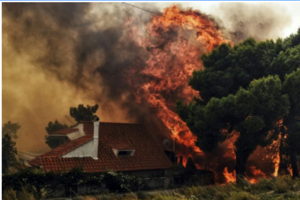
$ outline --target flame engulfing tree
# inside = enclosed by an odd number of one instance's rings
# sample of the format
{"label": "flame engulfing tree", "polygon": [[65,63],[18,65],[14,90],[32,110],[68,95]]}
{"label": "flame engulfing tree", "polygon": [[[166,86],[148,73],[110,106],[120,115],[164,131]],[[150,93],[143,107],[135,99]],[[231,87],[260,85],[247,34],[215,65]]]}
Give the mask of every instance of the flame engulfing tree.
{"label": "flame engulfing tree", "polygon": [[300,149],[299,145],[300,143],[300,69],[298,69],[298,70],[290,74],[286,75],[284,84],[283,85],[284,92],[285,92],[289,95],[290,105],[290,109],[289,114],[284,120],[284,124],[286,125],[287,129],[287,143],[289,147],[290,153],[290,161],[292,168],[293,177],[298,177],[299,173],[297,163],[297,153]]}
{"label": "flame engulfing tree", "polygon": [[298,33],[284,40],[279,39],[275,42],[271,41],[257,42],[253,39],[249,39],[233,47],[229,45],[224,44],[213,50],[210,54],[201,56],[205,70],[195,71],[189,83],[192,87],[200,92],[201,98],[195,100],[188,105],[178,102],[177,107],[178,113],[197,137],[196,145],[200,147],[203,151],[211,151],[221,142],[235,133],[240,134],[235,143],[236,163],[236,174],[240,176],[244,176],[247,160],[251,153],[255,150],[258,145],[265,146],[271,143],[278,135],[278,120],[288,115],[290,106],[289,97],[282,89],[282,83],[286,74],[293,72],[299,65],[295,64],[294,59],[300,57],[300,28]]}

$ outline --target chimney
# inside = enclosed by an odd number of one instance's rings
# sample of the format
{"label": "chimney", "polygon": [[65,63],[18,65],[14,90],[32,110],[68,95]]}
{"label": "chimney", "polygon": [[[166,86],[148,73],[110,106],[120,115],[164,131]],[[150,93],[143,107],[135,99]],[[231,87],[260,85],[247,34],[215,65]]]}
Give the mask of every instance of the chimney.
{"label": "chimney", "polygon": [[98,119],[93,122],[94,126],[93,141],[94,142],[93,147],[93,154],[92,156],[94,160],[98,160],[98,153],[99,137],[99,126],[100,122],[98,120],[100,119]]}

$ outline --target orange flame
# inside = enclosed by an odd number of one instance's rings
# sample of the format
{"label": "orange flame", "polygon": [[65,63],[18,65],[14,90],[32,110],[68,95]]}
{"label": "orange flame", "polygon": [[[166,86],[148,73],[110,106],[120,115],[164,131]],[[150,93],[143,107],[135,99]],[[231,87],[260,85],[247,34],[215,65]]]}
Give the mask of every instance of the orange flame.
{"label": "orange flame", "polygon": [[[134,39],[136,44],[146,48],[150,53],[149,57],[143,70],[138,72],[133,70],[128,73],[129,82],[134,88],[134,82],[131,77],[139,77],[142,75],[149,80],[134,91],[137,101],[144,99],[155,109],[157,115],[172,134],[172,138],[176,139],[177,143],[185,146],[185,150],[181,149],[181,152],[175,152],[183,155],[185,160],[190,156],[197,154],[198,155],[203,153],[195,144],[197,137],[190,131],[185,122],[181,120],[177,113],[174,112],[175,104],[175,100],[181,100],[187,102],[191,101],[194,97],[199,97],[199,93],[191,88],[188,84],[188,80],[194,70],[199,70],[203,68],[202,63],[199,57],[203,54],[210,51],[222,43],[229,42],[224,39],[215,22],[207,16],[198,12],[190,10],[184,11],[180,10],[176,5],[171,7],[166,8],[161,16],[153,16],[152,21],[147,26],[147,35],[143,40],[138,36],[142,34],[133,34],[138,32],[135,27],[129,32],[129,36]],[[140,73],[135,76],[134,73]]]}
{"label": "orange flame", "polygon": [[280,162],[280,148],[281,134],[279,134],[278,140],[277,140],[272,143],[273,147],[274,145],[276,149],[276,154],[272,156],[273,164],[274,162],[274,167],[275,169],[273,174],[271,174],[275,177],[279,176],[278,175],[279,168]]}
{"label": "orange flame", "polygon": [[236,172],[234,169],[234,171],[230,173],[229,174],[228,169],[229,168],[225,167],[223,173],[224,176],[226,180],[226,183],[235,182],[236,178]]}
{"label": "orange flame", "polygon": [[[183,164],[185,165],[188,158],[199,155],[203,155],[203,153],[195,144],[197,138],[189,129],[184,121],[182,121],[175,111],[175,100],[180,100],[186,102],[192,101],[194,97],[199,98],[199,93],[191,88],[187,83],[194,70],[199,70],[204,68],[199,57],[205,53],[212,51],[212,49],[223,43],[231,43],[224,38],[216,23],[209,17],[196,11],[188,10],[182,11],[176,5],[165,9],[161,16],[153,16],[151,22],[147,24],[145,35],[142,29],[134,25],[133,20],[127,20],[125,24],[128,36],[139,46],[149,51],[146,63],[140,62],[137,58],[137,64],[127,72],[126,76],[128,83],[133,89],[137,102],[147,101],[164,124],[171,132],[171,137],[176,140],[177,144],[181,144],[179,149],[176,149],[176,153],[183,156]],[[279,140],[270,146],[278,148],[277,154],[271,155],[271,158],[275,166],[274,176],[278,176],[279,160]],[[224,157],[235,159],[234,146],[234,142],[238,136],[237,132],[232,139],[232,141],[228,141],[228,150],[224,155]],[[264,173],[258,169],[250,167],[252,177],[247,179],[252,183],[257,183],[257,177],[265,177]],[[235,171],[229,173],[226,166],[223,173],[227,183],[235,181]],[[139,79],[143,76],[143,80]],[[202,166],[196,165],[200,168]]]}
{"label": "orange flame", "polygon": [[262,178],[266,177],[266,174],[259,169],[258,169],[254,166],[250,166],[250,169],[253,177],[252,178],[248,177],[246,179],[252,184],[256,183],[258,182],[258,178]]}

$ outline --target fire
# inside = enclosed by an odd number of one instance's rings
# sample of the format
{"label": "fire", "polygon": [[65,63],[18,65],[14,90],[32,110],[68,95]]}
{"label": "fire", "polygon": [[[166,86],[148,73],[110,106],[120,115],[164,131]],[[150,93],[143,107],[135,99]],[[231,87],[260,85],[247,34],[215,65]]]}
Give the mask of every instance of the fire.
{"label": "fire", "polygon": [[[216,47],[223,43],[231,43],[225,39],[214,20],[205,15],[193,10],[180,10],[176,5],[165,9],[162,15],[153,15],[151,20],[147,25],[144,33],[142,28],[136,25],[132,19],[127,20],[124,26],[128,37],[134,41],[135,45],[139,46],[147,51],[147,56],[146,61],[136,58],[136,64],[126,72],[125,77],[132,90],[138,103],[145,101],[151,106],[157,116],[170,131],[172,137],[177,143],[176,154],[183,156],[183,162],[184,166],[189,156],[193,158],[204,154],[195,144],[197,138],[189,129],[186,124],[178,115],[175,111],[175,101],[180,100],[187,103],[193,100],[194,97],[200,98],[199,92],[194,90],[187,84],[194,70],[201,70],[203,67],[200,56],[211,51]],[[239,134],[234,134],[230,141],[227,142],[228,148],[223,157],[235,159],[234,146],[234,142]],[[264,173],[257,169],[251,169],[251,177],[250,182],[255,183],[258,177],[265,177]],[[227,183],[235,181],[235,171],[229,173],[227,167],[225,167],[223,173]],[[279,154],[274,157],[275,170],[274,174],[278,174],[279,160]],[[208,167],[213,170],[213,164]]]}
{"label": "fire", "polygon": [[[140,38],[141,34],[134,34],[139,32],[134,28],[129,32],[129,36],[133,38],[136,44],[146,49],[149,53],[149,57],[142,70],[132,70],[128,72],[128,83],[136,89],[132,92],[135,94],[137,101],[144,99],[148,102],[155,111],[157,115],[172,134],[172,138],[176,140],[181,146],[180,152],[175,152],[183,155],[185,160],[190,156],[202,154],[203,153],[195,144],[197,138],[189,129],[184,121],[183,122],[175,111],[175,101],[179,100],[187,102],[191,101],[195,97],[199,97],[199,93],[191,88],[188,84],[188,80],[194,70],[199,70],[203,68],[200,58],[201,55],[210,51],[219,45],[228,41],[224,39],[216,23],[209,17],[196,11],[188,10],[182,11],[176,5],[165,9],[162,15],[156,15],[152,17],[152,21],[147,26],[146,31],[146,37]],[[138,87],[134,86],[137,81],[133,80],[133,77],[140,77],[144,76],[144,83]]]}
{"label": "fire", "polygon": [[[258,169],[254,166],[250,166],[251,176],[246,176],[246,180],[247,180],[252,184],[257,183],[259,178],[263,178],[266,177],[266,174],[259,169]],[[225,166],[223,173],[223,175],[225,178],[226,183],[235,182],[236,178],[236,172],[234,169],[232,172],[228,172],[228,168],[226,167]]]}
{"label": "fire", "polygon": [[259,178],[263,178],[266,177],[266,174],[259,169],[256,168],[256,166],[250,166],[251,174],[253,175],[250,177],[245,178],[252,184],[257,183]]}
{"label": "fire", "polygon": [[234,169],[234,171],[230,173],[229,174],[228,169],[229,168],[225,167],[223,173],[224,176],[226,180],[226,183],[235,182],[236,178],[236,172]]}
{"label": "fire", "polygon": [[276,150],[276,154],[272,156],[272,160],[274,164],[274,169],[275,167],[274,173],[272,174],[275,178],[276,176],[277,178],[279,169],[280,161],[280,146],[281,138],[281,134],[279,134],[278,140],[274,141],[271,146],[274,146]]}
{"label": "fire", "polygon": [[152,21],[152,25],[151,27],[152,31],[156,32],[159,30],[168,31],[172,29],[177,26],[184,28],[182,29],[194,30],[196,31],[195,40],[200,43],[204,44],[207,50],[210,51],[214,48],[225,42],[230,42],[224,39],[220,30],[218,30],[218,27],[214,20],[203,14],[199,12],[191,10],[184,11],[180,10],[178,6],[173,6],[165,9],[162,16],[154,16]]}

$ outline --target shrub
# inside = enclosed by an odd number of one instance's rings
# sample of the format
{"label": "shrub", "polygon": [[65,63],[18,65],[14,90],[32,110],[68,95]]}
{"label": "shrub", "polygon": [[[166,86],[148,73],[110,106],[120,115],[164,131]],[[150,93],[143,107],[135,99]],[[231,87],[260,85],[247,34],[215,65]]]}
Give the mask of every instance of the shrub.
{"label": "shrub", "polygon": [[238,191],[240,192],[231,192],[230,195],[230,200],[251,200],[258,199],[254,197],[254,196],[247,192],[243,191]]}
{"label": "shrub", "polygon": [[251,190],[254,191],[260,192],[261,191],[269,191],[274,189],[274,182],[276,181],[275,178],[268,179],[266,178],[264,179],[260,179],[258,183],[251,185]]}
{"label": "shrub", "polygon": [[283,181],[276,181],[274,184],[274,189],[276,193],[284,193],[288,192],[288,191],[290,188],[290,186],[288,185],[289,184]]}
{"label": "shrub", "polygon": [[293,189],[293,181],[290,176],[285,176],[277,178],[275,182],[274,183],[274,191],[277,193],[284,193],[288,192],[288,191]]}
{"label": "shrub", "polygon": [[205,194],[206,188],[199,186],[191,186],[193,187],[188,187],[183,189],[182,192],[185,195],[189,198],[189,197],[194,196],[201,196],[204,192]]}
{"label": "shrub", "polygon": [[17,200],[17,196],[16,191],[11,188],[9,188],[3,191],[3,200]]}

